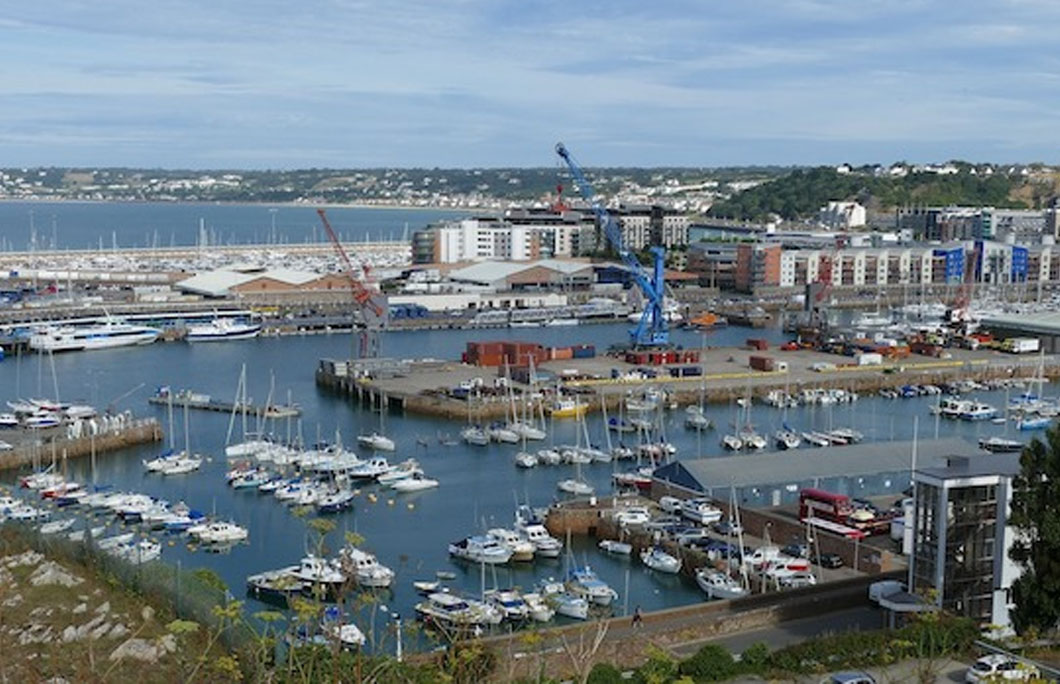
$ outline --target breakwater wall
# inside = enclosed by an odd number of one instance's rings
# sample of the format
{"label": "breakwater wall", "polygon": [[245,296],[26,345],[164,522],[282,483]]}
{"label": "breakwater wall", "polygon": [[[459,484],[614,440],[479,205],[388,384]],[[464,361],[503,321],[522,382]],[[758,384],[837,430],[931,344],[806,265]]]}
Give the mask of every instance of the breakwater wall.
{"label": "breakwater wall", "polygon": [[0,470],[12,469],[31,465],[38,466],[42,463],[51,462],[61,457],[70,458],[77,458],[105,453],[127,448],[141,444],[157,442],[163,440],[163,432],[160,424],[155,418],[144,418],[128,421],[107,431],[77,436],[71,436],[67,434],[54,434],[50,437],[43,437],[39,440],[24,440],[14,448],[0,453]]}

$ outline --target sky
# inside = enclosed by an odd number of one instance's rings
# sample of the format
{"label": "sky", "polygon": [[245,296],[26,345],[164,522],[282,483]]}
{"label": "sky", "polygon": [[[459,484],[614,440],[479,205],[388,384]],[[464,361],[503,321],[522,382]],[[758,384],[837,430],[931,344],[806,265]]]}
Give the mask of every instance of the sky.
{"label": "sky", "polygon": [[720,1],[388,0],[41,0],[5,3],[0,10],[0,166],[118,166],[207,169],[418,167],[547,167],[555,164],[554,143],[561,139],[585,166],[696,166],[927,162],[957,158],[982,162],[1060,162],[1060,55],[1055,36],[1060,4],[1052,0],[764,0]]}

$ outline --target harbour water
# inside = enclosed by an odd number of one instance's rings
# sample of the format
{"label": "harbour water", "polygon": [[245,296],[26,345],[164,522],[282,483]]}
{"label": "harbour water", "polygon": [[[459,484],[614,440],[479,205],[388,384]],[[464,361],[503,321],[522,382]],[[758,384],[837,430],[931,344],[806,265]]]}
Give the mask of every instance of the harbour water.
{"label": "harbour water", "polygon": [[[32,202],[0,202],[0,251],[14,251],[186,246],[201,244],[281,244],[327,241],[314,206],[245,204]],[[405,232],[419,229],[434,221],[466,215],[466,211],[422,209],[335,207],[328,210],[329,219],[343,241],[363,241],[400,240]]]}
{"label": "harbour water", "polygon": [[[353,510],[333,516],[338,528],[327,540],[332,551],[341,545],[343,530],[363,534],[367,546],[398,573],[394,588],[386,600],[390,610],[411,618],[417,597],[410,583],[433,578],[438,570],[457,574],[451,585],[477,594],[482,579],[479,568],[448,559],[447,543],[494,526],[510,526],[516,500],[544,507],[558,497],[556,482],[573,475],[573,465],[520,470],[512,465],[517,446],[443,446],[439,436],[457,437],[462,425],[424,417],[372,413],[315,387],[313,373],[319,357],[345,358],[351,345],[348,334],[257,339],[208,345],[160,343],[146,347],[56,355],[52,361],[31,357],[0,362],[0,400],[53,395],[52,363],[60,399],[157,416],[165,425],[166,409],[147,405],[146,398],[158,387],[187,388],[232,400],[242,363],[246,363],[250,398],[263,402],[272,378],[278,399],[285,400],[288,390],[303,409],[301,432],[307,442],[340,434],[344,445],[354,449],[357,433],[381,429],[398,443],[392,462],[414,456],[441,487],[411,495],[396,495],[371,484],[363,488]],[[140,459],[155,457],[163,447],[157,445],[100,456],[94,475],[85,459],[67,464],[70,478],[143,492],[234,520],[250,528],[250,541],[221,555],[189,550],[181,539],[166,540],[163,562],[213,568],[239,596],[247,574],[296,563],[307,548],[306,524],[274,499],[251,490],[232,491],[222,477],[228,466],[223,454],[229,416],[192,411],[189,428],[192,449],[212,457],[199,472],[168,478],[145,474]],[[985,422],[936,421],[929,413],[934,397],[904,400],[864,397],[854,404],[781,410],[756,404],[750,418],[762,434],[770,434],[786,421],[793,429],[855,428],[872,440],[910,439],[914,416],[920,416],[920,438],[957,435],[969,439],[1003,433],[1006,427]],[[383,334],[386,356],[456,358],[467,341],[504,337],[529,339],[546,344],[595,343],[600,350],[627,337],[626,324],[606,324],[572,328],[507,331],[420,331]],[[700,592],[688,579],[649,572],[637,562],[600,555],[589,540],[575,540],[573,553],[579,562],[589,562],[621,595],[615,610],[650,610],[703,600]],[[711,406],[706,410],[718,429],[697,434],[683,429],[683,411],[671,412],[666,419],[667,436],[679,449],[677,458],[723,455],[719,436],[737,418],[736,406]],[[563,574],[564,559],[557,562],[539,561],[486,573],[486,584],[531,586],[536,580]],[[678,344],[739,345],[749,331],[732,327],[706,334],[676,331]],[[611,463],[582,466],[582,473],[602,496],[610,492]],[[573,421],[556,421],[552,430],[555,443],[574,443],[577,427]],[[589,417],[588,428],[594,443],[605,441],[601,415]],[[281,438],[298,427],[281,420],[270,429]],[[1005,403],[1004,391],[977,395],[998,407]],[[778,329],[755,330],[754,335],[777,341],[783,337]],[[175,441],[180,449],[184,434],[180,412],[176,410]],[[13,483],[16,473],[4,473],[2,480]],[[372,491],[379,496],[373,504],[367,495]],[[144,387],[120,399],[143,382]]]}

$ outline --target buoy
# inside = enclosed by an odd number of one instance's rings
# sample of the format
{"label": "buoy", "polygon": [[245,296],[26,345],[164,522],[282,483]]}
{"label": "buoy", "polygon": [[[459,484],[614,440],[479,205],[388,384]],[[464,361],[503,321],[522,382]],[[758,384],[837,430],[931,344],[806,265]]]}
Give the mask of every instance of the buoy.
{"label": "buoy", "polygon": [[371,494],[368,494],[367,498],[369,502],[374,503],[377,501],[377,496],[373,493],[369,493]]}
{"label": "buoy", "polygon": [[415,506],[415,504],[411,502],[410,502],[408,503],[407,504],[407,509],[411,511],[412,510],[414,510]]}
{"label": "buoy", "polygon": [[390,506],[394,506],[395,502],[394,499],[388,499],[387,501],[387,505]]}
{"label": "buoy", "polygon": [[359,496],[361,492],[360,491],[359,489],[354,489],[352,493],[355,496]]}

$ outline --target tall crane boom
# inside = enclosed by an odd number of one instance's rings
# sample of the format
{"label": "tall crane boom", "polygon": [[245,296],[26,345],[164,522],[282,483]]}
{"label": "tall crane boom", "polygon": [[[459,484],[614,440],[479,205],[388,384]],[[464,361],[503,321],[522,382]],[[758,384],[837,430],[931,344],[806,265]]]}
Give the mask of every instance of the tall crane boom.
{"label": "tall crane boom", "polygon": [[664,311],[665,277],[664,273],[665,251],[662,246],[653,246],[650,250],[654,257],[653,272],[649,275],[635,254],[628,249],[622,236],[621,230],[614,218],[600,202],[593,188],[580,167],[561,141],[555,145],[555,151],[566,164],[581,194],[590,205],[608,240],[630,272],[645,300],[645,307],[637,326],[629,332],[634,347],[657,347],[669,345],[669,333]]}
{"label": "tall crane boom", "polygon": [[328,220],[324,209],[318,209],[317,212],[330,241],[346,269],[346,275],[349,280],[355,307],[360,313],[363,327],[361,341],[361,356],[376,356],[378,352],[378,341],[376,333],[384,325],[387,313],[385,298],[377,291],[371,288],[357,275],[357,271]]}

